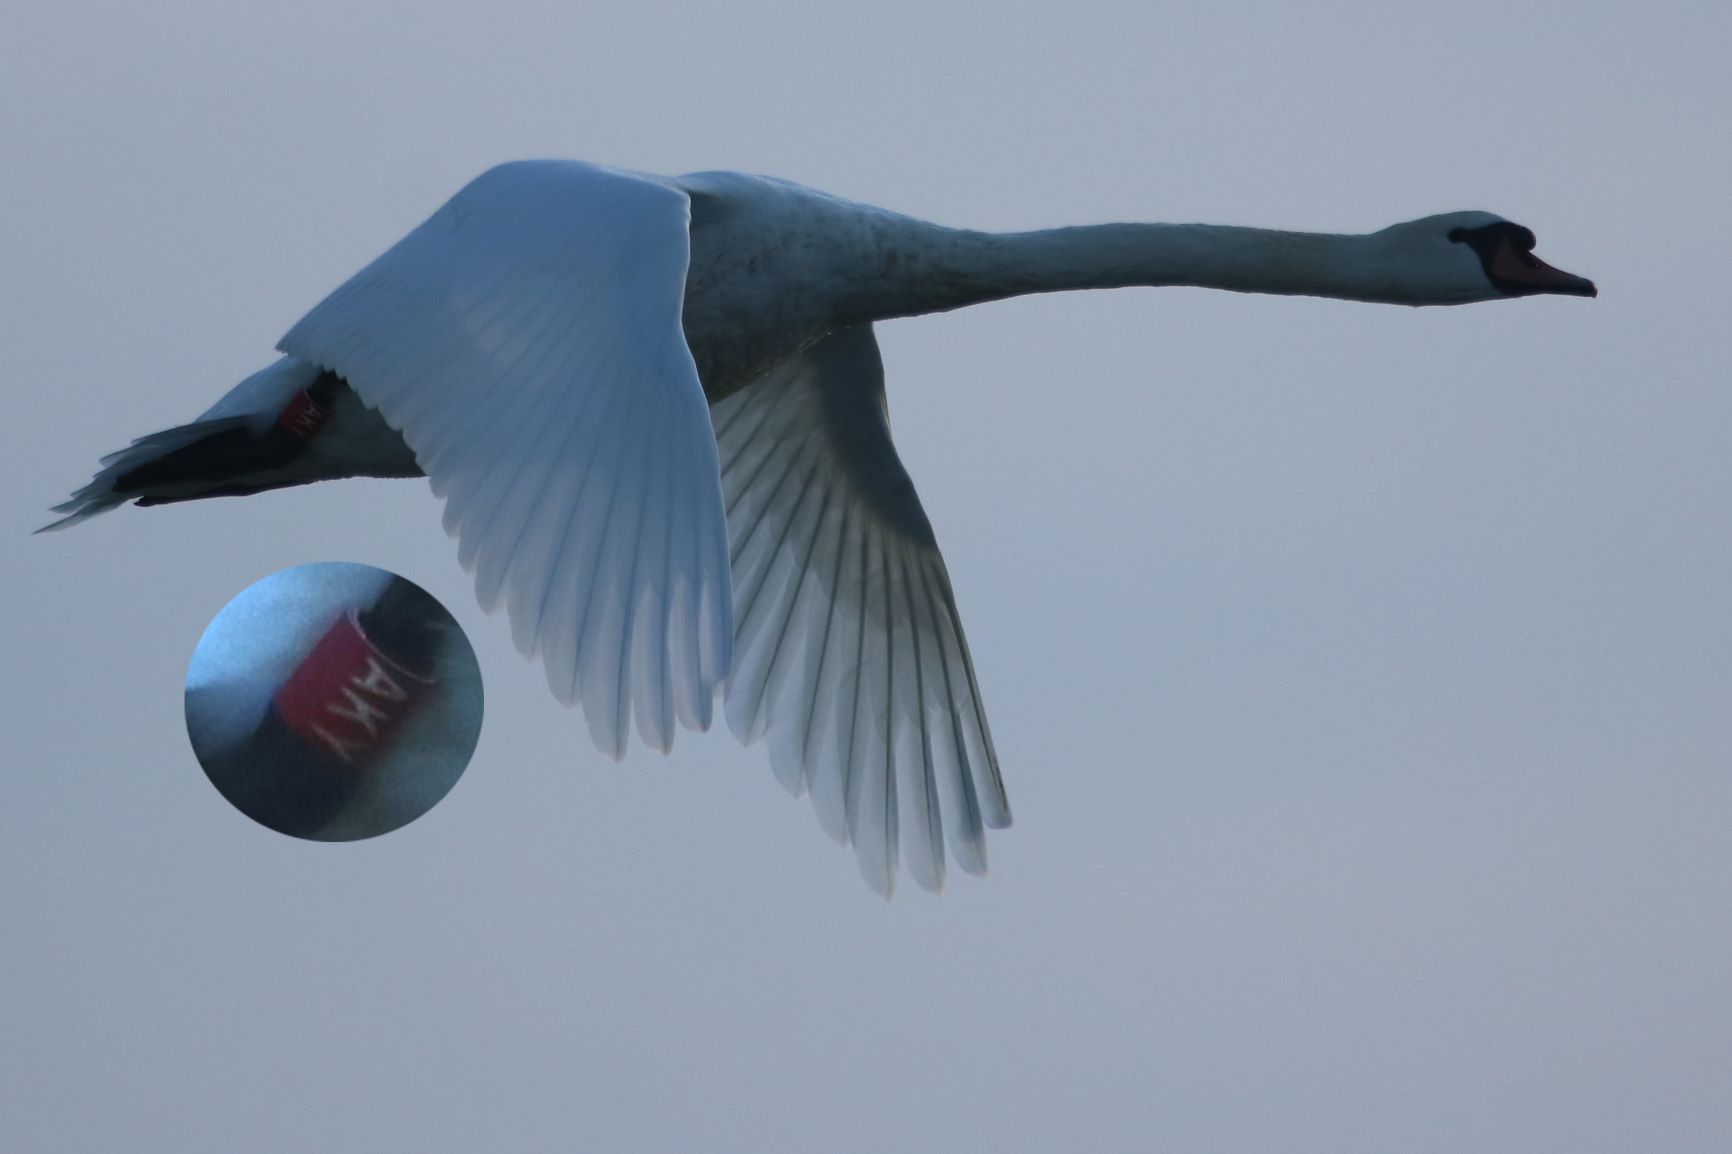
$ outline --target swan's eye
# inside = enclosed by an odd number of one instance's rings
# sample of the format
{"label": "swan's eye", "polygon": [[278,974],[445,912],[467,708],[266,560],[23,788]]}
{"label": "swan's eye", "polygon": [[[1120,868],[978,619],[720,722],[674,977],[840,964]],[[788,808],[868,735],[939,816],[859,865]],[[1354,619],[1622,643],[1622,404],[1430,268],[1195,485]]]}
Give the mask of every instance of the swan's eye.
{"label": "swan's eye", "polygon": [[1458,226],[1450,230],[1446,238],[1453,243],[1461,243],[1466,240],[1467,232],[1464,228]]}

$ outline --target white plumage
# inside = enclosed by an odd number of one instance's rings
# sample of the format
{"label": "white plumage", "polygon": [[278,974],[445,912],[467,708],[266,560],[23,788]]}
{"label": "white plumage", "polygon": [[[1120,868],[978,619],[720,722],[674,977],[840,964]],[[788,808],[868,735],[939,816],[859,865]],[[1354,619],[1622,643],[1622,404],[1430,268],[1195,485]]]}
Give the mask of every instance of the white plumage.
{"label": "white plumage", "polygon": [[944,814],[957,863],[975,873],[986,869],[983,826],[1006,827],[1011,816],[952,589],[927,518],[890,440],[884,405],[882,364],[869,326],[843,330],[780,365],[751,387],[718,403],[713,409],[728,508],[736,602],[736,662],[726,693],[726,715],[735,734],[747,743],[769,734],[771,761],[779,780],[796,796],[810,789],[821,823],[836,839],[853,842],[863,874],[876,890],[890,887],[900,831],[909,870],[923,887],[937,889],[944,877]]}
{"label": "white plumage", "polygon": [[689,249],[688,198],[676,189],[604,169],[564,164],[520,164],[492,170],[315,308],[280,343],[285,354],[341,374],[406,440],[446,506],[444,519],[486,610],[507,604],[515,642],[525,655],[541,654],[551,690],[565,703],[581,701],[596,745],[616,759],[624,753],[631,713],[645,742],[662,751],[671,747],[674,714],[689,728],[707,728],[715,691],[729,668],[732,637],[727,552],[716,452],[701,385],[680,326]]}
{"label": "white plumage", "polygon": [[[722,172],[667,179],[564,161],[530,161],[491,169],[316,307],[280,343],[287,357],[243,382],[195,423],[135,441],[60,508],[59,528],[131,499],[150,504],[352,475],[428,475],[484,608],[506,604],[517,646],[541,657],[555,695],[581,704],[597,746],[619,758],[633,721],[647,745],[669,749],[675,723],[704,730],[719,688],[731,728],[744,741],[767,739],[775,774],[792,793],[809,792],[824,829],[853,846],[864,878],[888,895],[901,859],[921,886],[940,888],[948,852],[965,871],[985,871],[985,828],[1009,825],[1010,810],[956,603],[935,536],[890,438],[874,322],[1015,295],[1075,288],[1181,284],[1408,304],[1451,304],[1541,293],[1593,295],[1593,284],[1538,262],[1528,230],[1482,212],[1430,217],[1355,237],[1198,225],[1107,225],[1000,236],[941,227],[770,179]],[[305,389],[331,413],[305,444],[276,428],[277,415]]]}

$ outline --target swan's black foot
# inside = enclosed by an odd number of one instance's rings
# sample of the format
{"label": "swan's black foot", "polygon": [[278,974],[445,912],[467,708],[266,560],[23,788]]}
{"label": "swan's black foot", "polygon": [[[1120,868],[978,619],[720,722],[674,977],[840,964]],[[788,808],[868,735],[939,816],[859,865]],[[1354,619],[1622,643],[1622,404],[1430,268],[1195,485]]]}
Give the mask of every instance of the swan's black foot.
{"label": "swan's black foot", "polygon": [[[211,433],[146,462],[116,478],[113,491],[120,494],[139,493],[138,505],[149,506],[206,496],[243,494],[259,491],[260,484],[224,483],[278,470],[300,455],[332,411],[338,391],[347,386],[340,377],[326,370],[304,390],[296,393],[268,429],[261,433],[248,428],[243,421],[214,423]],[[197,491],[164,493],[162,489],[184,487]]]}

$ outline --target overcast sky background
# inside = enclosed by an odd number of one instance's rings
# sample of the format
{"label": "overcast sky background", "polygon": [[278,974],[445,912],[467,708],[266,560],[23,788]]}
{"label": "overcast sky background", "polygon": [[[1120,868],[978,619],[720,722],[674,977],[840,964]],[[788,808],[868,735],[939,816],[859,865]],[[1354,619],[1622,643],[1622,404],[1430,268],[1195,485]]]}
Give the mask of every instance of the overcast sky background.
{"label": "overcast sky background", "polygon": [[[0,1144],[11,1150],[723,1150],[1722,1151],[1732,1146],[1732,391],[1727,382],[1732,9],[1722,4],[1245,5],[385,4],[9,4],[0,41],[0,379],[6,387],[4,742],[0,807]],[[261,364],[296,317],[492,162],[540,154],[664,172],[745,168],[952,224],[1011,229],[1118,219],[1200,220],[1357,232],[1445,209],[1488,208],[1534,228],[1546,260],[1597,280],[1603,294],[1428,310],[1160,289],[1028,299],[881,327],[896,437],[946,551],[1018,818],[991,842],[992,876],[881,902],[754,751],[720,730],[611,765],[474,600],[424,482],[357,482],[106,516],[63,535],[27,536],[109,449],[195,414]],[[243,586],[280,567],[323,559],[387,566],[441,597],[471,634],[487,682],[487,724],[469,774],[430,816],[365,844],[305,844],[255,827],[215,794],[189,752],[180,710],[185,664],[209,618]]]}

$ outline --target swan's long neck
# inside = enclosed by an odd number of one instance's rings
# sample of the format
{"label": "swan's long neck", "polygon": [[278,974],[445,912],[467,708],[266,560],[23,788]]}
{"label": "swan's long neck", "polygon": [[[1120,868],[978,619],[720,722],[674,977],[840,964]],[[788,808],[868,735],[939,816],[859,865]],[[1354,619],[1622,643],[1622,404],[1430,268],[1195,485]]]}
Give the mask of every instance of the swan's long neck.
{"label": "swan's long neck", "polygon": [[1245,292],[1316,296],[1395,303],[1419,303],[1380,234],[1350,235],[1290,232],[1229,226],[1189,224],[1109,224],[1000,235],[949,229],[897,217],[874,228],[875,267],[850,296],[847,311],[859,320],[931,313],[1013,296],[1075,289],[1186,285]]}

